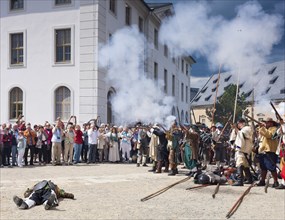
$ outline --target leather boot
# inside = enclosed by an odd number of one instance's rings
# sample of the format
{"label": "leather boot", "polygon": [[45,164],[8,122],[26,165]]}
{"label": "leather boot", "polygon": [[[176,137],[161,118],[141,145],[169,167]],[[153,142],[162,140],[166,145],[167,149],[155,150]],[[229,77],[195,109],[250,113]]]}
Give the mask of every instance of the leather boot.
{"label": "leather boot", "polygon": [[160,161],[159,160],[157,164],[157,168],[155,172],[156,173],[161,173],[162,166],[162,162]]}
{"label": "leather boot", "polygon": [[156,171],[157,163],[158,165],[157,161],[153,161],[153,164],[152,169],[148,170],[148,172],[155,172]]}
{"label": "leather boot", "polygon": [[244,169],[245,175],[247,180],[243,182],[245,183],[243,184],[252,184],[253,182],[252,174],[251,173],[249,167],[245,167]]}
{"label": "leather boot", "polygon": [[169,171],[169,162],[167,160],[165,163],[165,168],[163,172],[168,173]]}
{"label": "leather boot", "polygon": [[238,166],[237,173],[238,173],[237,182],[236,182],[231,186],[243,186],[243,182],[244,174],[243,176],[244,166],[240,166],[239,168]]}
{"label": "leather boot", "polygon": [[65,191],[62,197],[65,198],[74,199],[74,194],[70,193],[65,193]]}
{"label": "leather boot", "polygon": [[172,169],[170,173],[169,172],[168,176],[176,176],[174,175],[178,174],[178,169],[176,168],[174,169]]}

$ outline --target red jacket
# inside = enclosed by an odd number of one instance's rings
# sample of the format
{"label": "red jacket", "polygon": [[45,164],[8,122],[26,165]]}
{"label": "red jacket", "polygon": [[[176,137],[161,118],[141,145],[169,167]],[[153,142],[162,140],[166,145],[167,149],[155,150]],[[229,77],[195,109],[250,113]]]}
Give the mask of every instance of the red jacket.
{"label": "red jacket", "polygon": [[83,144],[83,134],[81,130],[74,130],[74,143],[79,144]]}

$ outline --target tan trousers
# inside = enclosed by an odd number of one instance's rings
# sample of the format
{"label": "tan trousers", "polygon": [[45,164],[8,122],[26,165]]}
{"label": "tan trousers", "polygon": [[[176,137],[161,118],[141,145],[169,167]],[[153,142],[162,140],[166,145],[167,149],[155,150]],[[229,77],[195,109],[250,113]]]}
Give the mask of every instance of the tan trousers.
{"label": "tan trousers", "polygon": [[72,163],[73,157],[73,150],[74,146],[73,145],[75,144],[71,143],[65,143],[65,151],[64,158],[64,162],[67,162]]}
{"label": "tan trousers", "polygon": [[169,159],[170,169],[173,170],[177,169],[177,165],[175,155],[175,150],[174,149],[170,149],[169,155]]}
{"label": "tan trousers", "polygon": [[53,165],[58,164],[60,164],[61,160],[61,142],[53,142],[52,145],[52,155]]}

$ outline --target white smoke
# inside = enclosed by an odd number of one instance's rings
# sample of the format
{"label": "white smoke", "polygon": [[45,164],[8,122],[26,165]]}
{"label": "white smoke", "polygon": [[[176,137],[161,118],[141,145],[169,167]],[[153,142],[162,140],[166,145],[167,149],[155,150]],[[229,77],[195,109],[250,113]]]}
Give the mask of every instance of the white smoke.
{"label": "white smoke", "polygon": [[[228,20],[221,16],[210,16],[210,7],[207,2],[186,1],[175,5],[175,15],[163,21],[159,34],[161,42],[167,44],[170,49],[178,56],[183,55],[206,56],[210,69],[215,70],[221,65],[224,70],[252,69],[253,67],[260,66],[266,62],[266,58],[271,52],[274,45],[279,43],[282,37],[284,30],[284,20],[282,16],[278,14],[266,14],[259,3],[256,1],[250,1],[236,8],[236,17],[230,20]],[[241,72],[240,79],[247,78],[249,74]]]}
{"label": "white smoke", "polygon": [[170,96],[166,96],[162,90],[162,82],[157,82],[147,77],[147,75],[144,71],[144,63],[145,59],[144,55],[145,45],[147,42],[143,35],[139,33],[138,28],[135,26],[118,30],[113,36],[109,44],[102,47],[99,52],[99,64],[107,69],[107,82],[116,89],[116,94],[111,101],[116,123],[125,124],[140,120],[146,123],[157,122],[161,124],[166,116],[170,115],[172,107],[174,103],[174,99]]}

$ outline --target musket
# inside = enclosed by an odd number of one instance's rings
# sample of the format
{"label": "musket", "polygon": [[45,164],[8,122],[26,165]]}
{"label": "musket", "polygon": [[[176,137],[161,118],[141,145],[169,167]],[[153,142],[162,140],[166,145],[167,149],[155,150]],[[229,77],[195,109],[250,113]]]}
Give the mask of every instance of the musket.
{"label": "musket", "polygon": [[[230,121],[232,117],[232,116],[231,114],[227,121],[221,132],[218,137],[216,142],[218,142],[223,134],[226,128],[230,122]],[[215,145],[215,144],[212,144],[212,148],[214,151]]]}
{"label": "musket", "polygon": [[201,185],[192,187],[186,188],[186,190],[190,190],[200,188],[209,186],[211,184],[205,184]]}
{"label": "musket", "polygon": [[232,207],[228,213],[227,212],[226,218],[230,218],[235,212],[238,208],[242,202],[244,197],[250,192],[251,188],[255,186],[257,184],[255,183],[254,183],[250,185],[240,197]]}
{"label": "musket", "polygon": [[230,121],[232,117],[232,116],[231,114],[227,121],[224,127],[218,137],[218,141],[220,139],[224,132],[226,128],[230,122]]}
{"label": "musket", "polygon": [[256,122],[258,124],[263,124],[259,121],[258,121],[252,117],[247,114],[244,114],[244,116],[248,118],[254,122]]}
{"label": "musket", "polygon": [[283,120],[281,116],[280,115],[271,101],[270,100],[270,104],[275,112],[275,115],[278,121],[279,119],[279,121]]}
{"label": "musket", "polygon": [[171,188],[176,185],[187,181],[191,179],[191,176],[188,177],[172,184],[160,190],[145,197],[141,199],[142,202],[146,201],[159,195]]}
{"label": "musket", "polygon": [[213,194],[212,195],[213,200],[214,199],[216,194],[218,193],[220,185],[220,183],[218,183]]}

